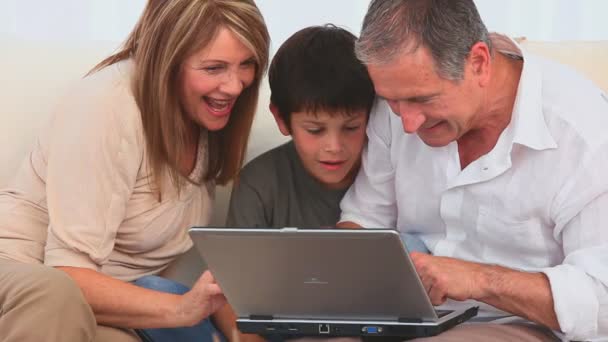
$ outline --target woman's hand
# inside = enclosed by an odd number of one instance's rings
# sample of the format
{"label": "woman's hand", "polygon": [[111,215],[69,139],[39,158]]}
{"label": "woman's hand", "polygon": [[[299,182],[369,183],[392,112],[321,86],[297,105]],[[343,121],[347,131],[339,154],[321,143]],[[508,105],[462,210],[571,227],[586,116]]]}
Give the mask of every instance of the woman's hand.
{"label": "woman's hand", "polygon": [[184,326],[192,326],[197,324],[203,320],[208,318],[219,309],[226,304],[226,300],[221,289],[210,272],[206,270],[195,284],[191,290],[183,295],[178,303],[176,310],[176,315],[184,322]]}

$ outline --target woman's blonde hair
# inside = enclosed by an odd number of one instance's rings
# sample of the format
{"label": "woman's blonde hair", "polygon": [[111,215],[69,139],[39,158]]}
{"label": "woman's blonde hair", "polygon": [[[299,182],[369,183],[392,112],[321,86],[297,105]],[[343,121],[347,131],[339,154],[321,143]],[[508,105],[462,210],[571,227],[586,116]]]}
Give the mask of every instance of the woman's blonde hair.
{"label": "woman's blonde hair", "polygon": [[263,18],[253,0],[149,0],[140,19],[120,50],[95,66],[91,73],[120,61],[133,58],[135,66],[132,88],[135,100],[140,109],[149,158],[148,165],[160,194],[160,175],[166,171],[179,191],[187,178],[179,172],[179,166],[185,159],[186,137],[194,124],[183,111],[180,104],[178,83],[180,68],[184,60],[209,44],[222,27],[229,29],[253,52],[256,63],[256,74],[253,83],[241,93],[236,102],[229,121],[222,130],[208,132],[208,166],[203,180],[224,184],[234,179],[242,165],[257,103],[261,79],[267,68],[270,38]]}

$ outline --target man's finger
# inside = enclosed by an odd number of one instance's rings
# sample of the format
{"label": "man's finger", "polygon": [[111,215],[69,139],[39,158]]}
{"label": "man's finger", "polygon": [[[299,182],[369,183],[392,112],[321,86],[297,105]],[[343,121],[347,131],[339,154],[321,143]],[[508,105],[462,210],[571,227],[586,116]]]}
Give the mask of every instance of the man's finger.
{"label": "man's finger", "polygon": [[441,288],[436,286],[432,286],[429,291],[429,297],[433,305],[436,306],[443,304],[446,300],[447,298],[445,292]]}

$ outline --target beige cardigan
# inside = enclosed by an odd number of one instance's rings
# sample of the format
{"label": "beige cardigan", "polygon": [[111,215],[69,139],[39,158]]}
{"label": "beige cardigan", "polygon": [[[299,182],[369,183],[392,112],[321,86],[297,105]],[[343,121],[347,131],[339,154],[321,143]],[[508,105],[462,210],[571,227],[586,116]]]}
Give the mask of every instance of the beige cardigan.
{"label": "beige cardigan", "polygon": [[[38,140],[32,151],[25,160],[9,188],[0,191],[0,257],[25,262],[43,262],[51,266],[68,266],[89,268],[119,279],[130,281],[146,275],[159,273],[173,259],[193,246],[186,230],[191,226],[208,224],[211,214],[213,183],[200,186],[188,183],[179,197],[168,179],[163,179],[163,195],[160,204],[151,188],[146,165],[146,150],[140,114],[131,92],[130,81],[132,62],[124,61],[111,66],[81,80],[59,105],[47,130]],[[199,144],[197,160],[191,179],[201,179],[206,163],[206,136],[202,135]]]}

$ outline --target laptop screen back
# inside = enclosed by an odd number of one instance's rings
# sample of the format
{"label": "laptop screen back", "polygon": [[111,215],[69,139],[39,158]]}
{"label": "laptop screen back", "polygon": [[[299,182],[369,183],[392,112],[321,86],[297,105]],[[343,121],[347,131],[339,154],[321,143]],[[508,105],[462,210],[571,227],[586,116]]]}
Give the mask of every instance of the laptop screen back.
{"label": "laptop screen back", "polygon": [[392,230],[305,230],[224,229],[194,228],[190,232],[196,246],[239,317],[244,318],[255,316],[289,319],[387,320],[410,319],[436,320],[437,316],[417,275],[397,232]]}

